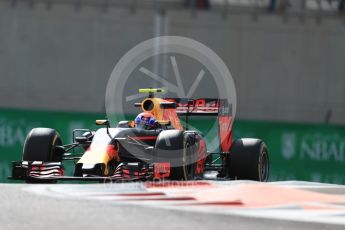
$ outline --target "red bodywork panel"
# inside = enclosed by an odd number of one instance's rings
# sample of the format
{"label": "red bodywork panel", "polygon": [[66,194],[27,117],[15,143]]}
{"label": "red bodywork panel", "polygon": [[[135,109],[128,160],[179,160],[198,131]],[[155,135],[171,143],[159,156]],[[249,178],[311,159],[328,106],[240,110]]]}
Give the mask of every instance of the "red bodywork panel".
{"label": "red bodywork panel", "polygon": [[154,178],[157,179],[161,179],[166,178],[170,176],[170,163],[166,162],[162,162],[164,163],[154,163],[154,167],[153,165],[154,171]]}
{"label": "red bodywork panel", "polygon": [[181,124],[178,116],[175,109],[170,108],[168,109],[164,109],[163,114],[163,120],[165,120],[170,121],[172,125],[175,129],[182,130],[183,130],[183,128]]}
{"label": "red bodywork panel", "polygon": [[231,104],[229,104],[227,100],[221,99],[216,99],[208,98],[192,100],[177,98],[168,98],[164,100],[170,101],[176,103],[176,110],[177,114],[189,116],[217,116],[218,126],[218,133],[220,144],[219,148],[221,152],[229,152],[232,144],[232,108]]}
{"label": "red bodywork panel", "polygon": [[199,142],[199,146],[197,154],[199,160],[196,163],[195,173],[196,175],[200,175],[204,173],[205,169],[205,163],[207,155],[207,152],[206,143],[202,138]]}
{"label": "red bodywork panel", "polygon": [[220,144],[220,152],[229,152],[232,144],[232,107],[230,106],[226,100],[221,100],[218,115],[218,129]]}

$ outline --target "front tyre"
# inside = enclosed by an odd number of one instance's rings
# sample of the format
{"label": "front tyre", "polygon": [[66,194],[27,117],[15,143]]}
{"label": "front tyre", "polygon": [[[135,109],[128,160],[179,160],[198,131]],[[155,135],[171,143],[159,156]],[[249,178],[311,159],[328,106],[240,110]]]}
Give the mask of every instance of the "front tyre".
{"label": "front tyre", "polygon": [[63,153],[56,148],[57,146],[61,146],[62,144],[61,138],[58,132],[53,129],[47,128],[33,128],[27,136],[24,144],[23,153],[23,161],[33,161],[56,162],[61,162]]}
{"label": "front tyre", "polygon": [[[33,128],[27,136],[24,144],[23,153],[23,161],[32,161],[55,162],[61,162],[62,160],[63,152],[60,148],[56,148],[57,146],[61,146],[62,144],[61,138],[58,132],[53,129],[47,128]],[[28,183],[56,183],[56,180],[46,180],[42,181],[33,179],[29,179],[25,181]]]}
{"label": "front tyre", "polygon": [[226,167],[227,175],[230,179],[245,180],[252,180],[265,182],[268,181],[269,173],[269,158],[268,149],[266,145],[262,140],[249,138],[241,138],[243,139],[238,139],[233,142],[230,152],[226,158]]}

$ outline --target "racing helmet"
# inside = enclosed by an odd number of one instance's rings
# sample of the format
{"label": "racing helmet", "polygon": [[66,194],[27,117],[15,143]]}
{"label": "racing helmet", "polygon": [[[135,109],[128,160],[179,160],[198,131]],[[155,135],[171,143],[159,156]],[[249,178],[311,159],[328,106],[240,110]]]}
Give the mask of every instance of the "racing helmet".
{"label": "racing helmet", "polygon": [[148,112],[142,112],[144,113],[140,113],[135,119],[135,126],[136,128],[147,129],[153,129],[156,124],[156,120],[152,113]]}

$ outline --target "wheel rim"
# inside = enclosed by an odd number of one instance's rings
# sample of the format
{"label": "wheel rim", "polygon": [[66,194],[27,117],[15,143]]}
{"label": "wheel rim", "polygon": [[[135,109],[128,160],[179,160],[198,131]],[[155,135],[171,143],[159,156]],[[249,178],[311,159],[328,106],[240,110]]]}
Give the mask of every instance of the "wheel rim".
{"label": "wheel rim", "polygon": [[263,151],[260,158],[259,167],[259,181],[266,182],[268,180],[269,170],[269,161],[267,151]]}
{"label": "wheel rim", "polygon": [[184,180],[188,180],[190,176],[192,168],[192,166],[191,164],[187,164],[190,163],[187,158],[188,158],[189,155],[190,157],[190,151],[191,151],[190,147],[190,143],[188,142],[186,142],[184,150],[182,162],[183,162],[183,170]]}

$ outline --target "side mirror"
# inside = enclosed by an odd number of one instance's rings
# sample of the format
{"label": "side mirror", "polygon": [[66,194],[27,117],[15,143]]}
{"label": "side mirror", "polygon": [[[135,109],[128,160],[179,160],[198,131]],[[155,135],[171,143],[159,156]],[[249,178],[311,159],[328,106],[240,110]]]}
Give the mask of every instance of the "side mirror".
{"label": "side mirror", "polygon": [[134,128],[135,126],[135,125],[134,121],[120,121],[117,126],[119,128]]}
{"label": "side mirror", "polygon": [[82,136],[78,136],[80,137],[75,137],[75,141],[80,144],[82,144],[86,143],[89,139],[88,137]]}
{"label": "side mirror", "polygon": [[92,131],[87,130],[85,133],[85,130],[81,130],[79,131],[84,131],[81,135],[75,136],[75,133],[74,136],[74,140],[75,142],[80,144],[84,144],[88,143],[88,144],[92,141],[94,134],[94,132]]}
{"label": "side mirror", "polygon": [[109,132],[110,124],[109,120],[96,120],[96,125],[102,125],[106,126],[107,134],[111,134]]}
{"label": "side mirror", "polygon": [[98,125],[102,125],[109,126],[109,121],[107,120],[96,120],[95,124]]}

